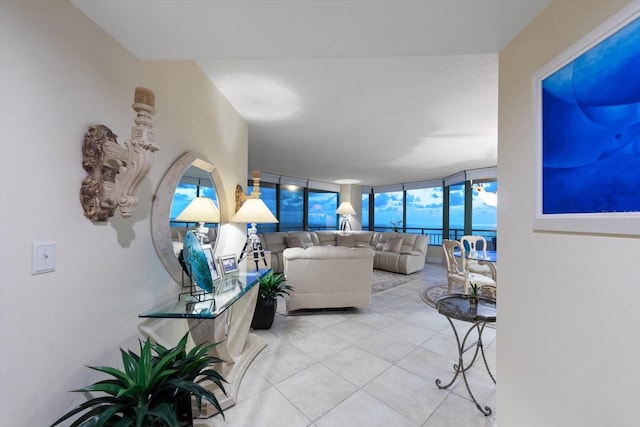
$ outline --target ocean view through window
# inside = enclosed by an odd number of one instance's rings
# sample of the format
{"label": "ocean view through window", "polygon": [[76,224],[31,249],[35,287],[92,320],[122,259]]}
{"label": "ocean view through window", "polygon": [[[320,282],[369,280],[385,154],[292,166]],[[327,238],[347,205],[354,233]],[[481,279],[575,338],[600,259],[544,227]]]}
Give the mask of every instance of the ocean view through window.
{"label": "ocean view through window", "polygon": [[[469,181],[453,184],[448,187],[448,237],[443,236],[443,223],[445,216],[445,187],[439,186],[396,191],[362,193],[362,214],[361,221],[363,230],[394,231],[429,235],[431,245],[441,245],[443,238],[458,239],[466,234],[476,234],[484,236],[492,247],[496,246],[497,214],[497,183],[495,179]],[[280,224],[258,224],[259,232],[310,230],[338,230],[338,216],[335,212],[339,199],[339,192],[274,184],[265,184],[261,189],[261,198],[279,220]],[[469,206],[465,206],[467,190],[471,194]],[[373,227],[368,227],[371,216],[373,217]],[[246,190],[251,193],[251,185]],[[464,224],[467,217],[468,224]]]}

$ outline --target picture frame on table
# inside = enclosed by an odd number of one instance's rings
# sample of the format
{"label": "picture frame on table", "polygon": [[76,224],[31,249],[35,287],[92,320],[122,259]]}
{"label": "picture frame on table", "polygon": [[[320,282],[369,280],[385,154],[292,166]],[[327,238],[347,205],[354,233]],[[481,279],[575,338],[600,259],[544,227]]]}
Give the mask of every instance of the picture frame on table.
{"label": "picture frame on table", "polygon": [[221,270],[224,276],[237,272],[239,269],[237,261],[235,255],[223,255],[218,258]]}
{"label": "picture frame on table", "polygon": [[202,244],[202,248],[204,251],[211,274],[213,282],[220,277],[217,266],[215,262],[213,247],[211,244]]}
{"label": "picture frame on table", "polygon": [[541,68],[533,77],[536,123],[536,197],[533,230],[547,232],[572,232],[592,234],[640,235],[640,198],[637,190],[640,186],[640,121],[637,113],[640,107],[640,2],[633,2]]}

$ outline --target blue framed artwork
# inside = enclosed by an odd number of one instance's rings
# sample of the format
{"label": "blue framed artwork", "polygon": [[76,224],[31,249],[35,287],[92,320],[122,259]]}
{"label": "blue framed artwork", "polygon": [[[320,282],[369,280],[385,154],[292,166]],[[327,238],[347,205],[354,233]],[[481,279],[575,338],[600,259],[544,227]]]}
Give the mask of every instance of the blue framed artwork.
{"label": "blue framed artwork", "polygon": [[[214,288],[214,273],[217,278],[217,272],[211,251],[210,245],[205,249],[199,242],[193,231],[187,231],[185,235],[183,252],[185,261],[188,265],[191,278],[198,288],[207,293],[213,292]],[[209,254],[205,253],[209,250]]]}
{"label": "blue framed artwork", "polygon": [[538,114],[537,195],[534,228],[540,230],[633,235],[640,235],[640,2],[634,2],[545,66],[534,77],[534,88]]}

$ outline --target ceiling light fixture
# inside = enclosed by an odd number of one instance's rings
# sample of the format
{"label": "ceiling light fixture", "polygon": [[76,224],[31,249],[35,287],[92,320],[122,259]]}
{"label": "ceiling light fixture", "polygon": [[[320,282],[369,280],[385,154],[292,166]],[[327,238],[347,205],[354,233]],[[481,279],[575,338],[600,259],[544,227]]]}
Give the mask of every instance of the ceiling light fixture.
{"label": "ceiling light fixture", "polygon": [[340,180],[335,180],[334,183],[339,184],[359,184],[361,181],[357,179],[338,179]]}
{"label": "ceiling light fixture", "polygon": [[282,84],[263,76],[241,73],[240,74],[226,75],[220,78],[210,77],[215,85],[237,110],[242,117],[248,120],[265,121],[273,121],[282,120],[293,116],[300,110],[300,98],[296,93]]}

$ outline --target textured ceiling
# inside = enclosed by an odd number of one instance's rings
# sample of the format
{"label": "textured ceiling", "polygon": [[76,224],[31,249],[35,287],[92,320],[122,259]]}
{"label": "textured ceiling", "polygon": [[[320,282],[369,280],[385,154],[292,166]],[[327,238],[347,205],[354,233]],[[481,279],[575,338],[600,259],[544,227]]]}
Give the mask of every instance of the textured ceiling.
{"label": "textured ceiling", "polygon": [[273,1],[158,0],[152,1],[110,0],[71,0],[79,8],[138,58],[151,60],[194,59],[249,124],[249,168],[265,172],[329,182],[350,177],[368,185],[396,184],[444,177],[466,169],[497,165],[497,112],[498,52],[551,1],[541,0],[321,1],[317,0]]}

